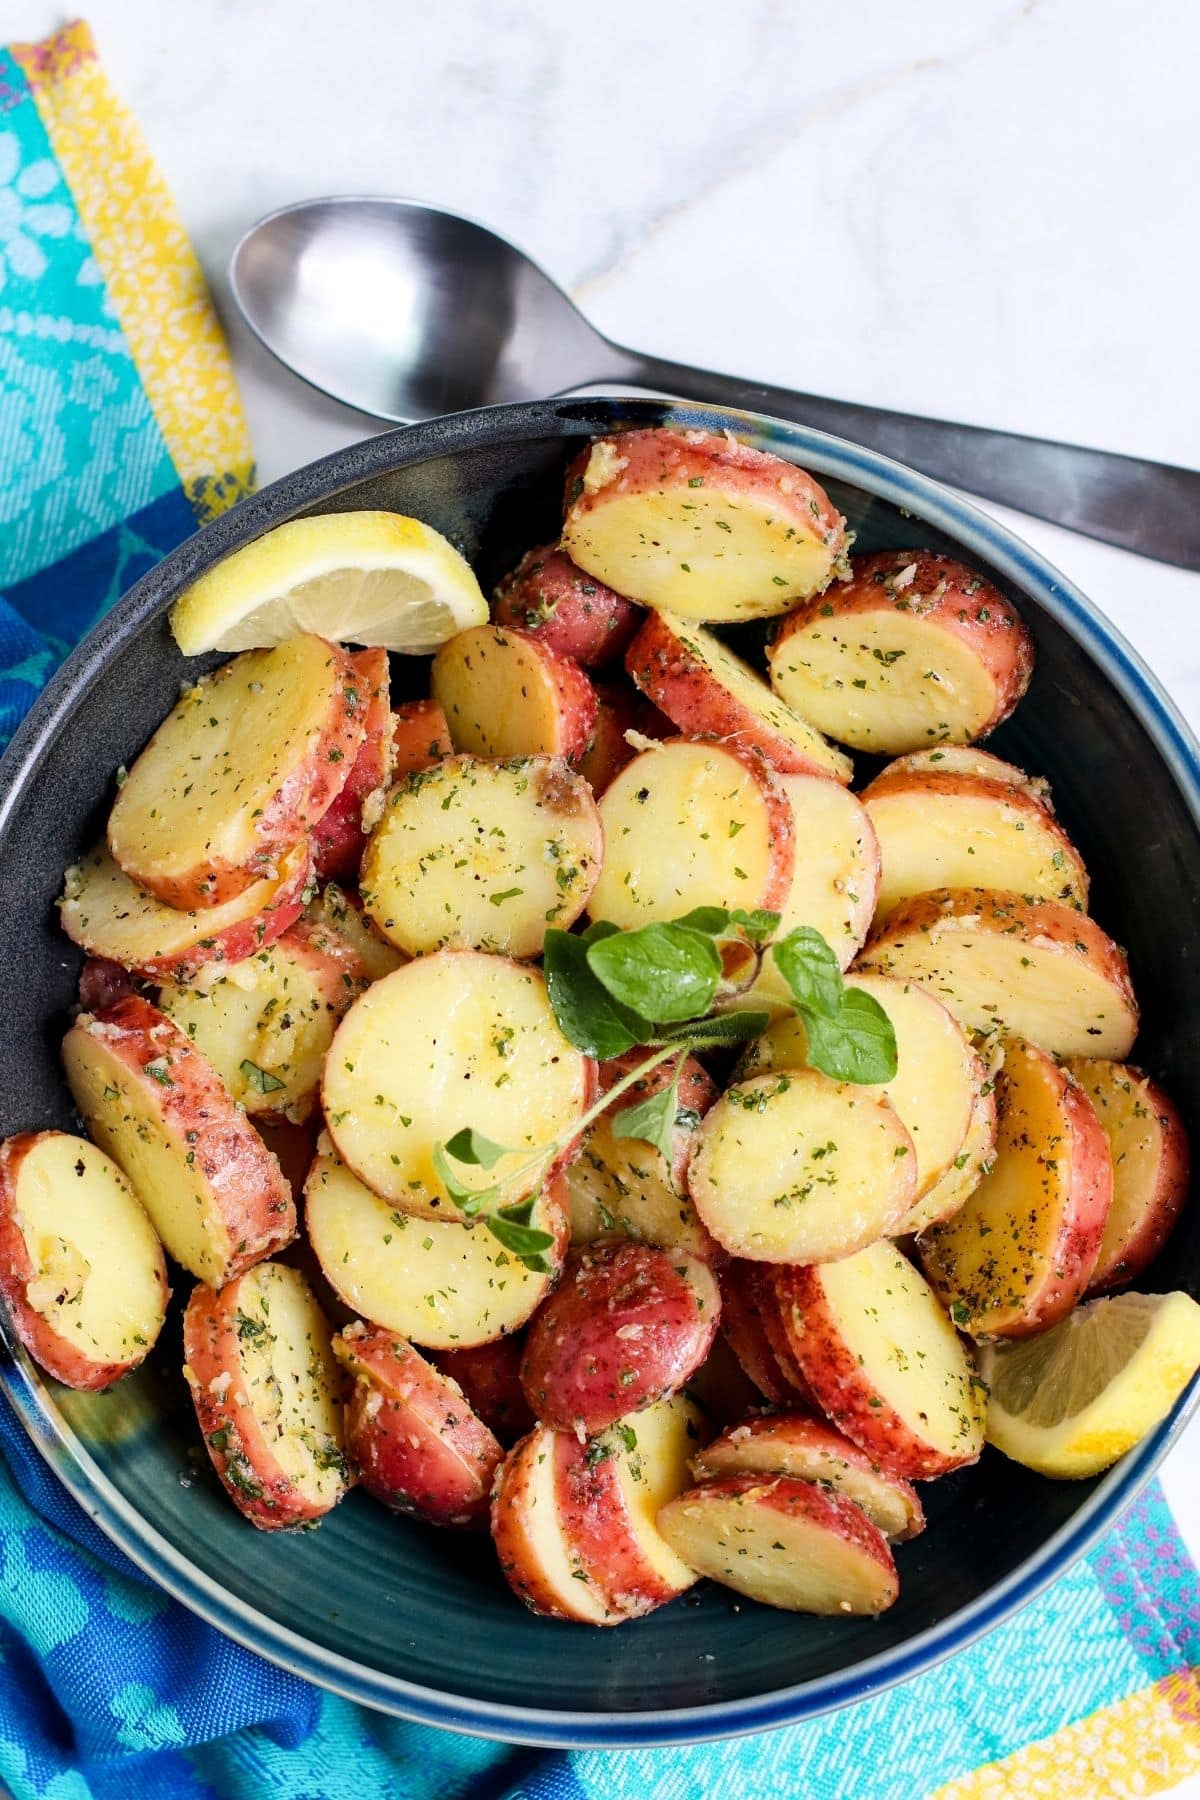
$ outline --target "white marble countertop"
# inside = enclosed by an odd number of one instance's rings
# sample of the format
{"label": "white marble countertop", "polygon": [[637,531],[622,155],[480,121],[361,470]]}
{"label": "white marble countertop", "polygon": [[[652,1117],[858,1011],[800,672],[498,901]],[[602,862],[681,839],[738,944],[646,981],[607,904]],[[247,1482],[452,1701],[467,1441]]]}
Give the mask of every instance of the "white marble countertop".
{"label": "white marble countertop", "polygon": [[[289,0],[89,0],[87,12],[111,78],[141,121],[227,314],[224,265],[243,227],[278,204],[323,193],[370,192],[415,195],[486,220],[539,258],[609,335],[650,351],[810,390],[1200,465],[1200,248],[1195,223],[1195,67],[1200,28],[1191,0],[1152,0],[1134,17],[1120,0],[857,0],[747,0],[719,7],[703,0],[610,0],[598,16],[553,0],[352,0],[304,8]],[[1116,621],[1200,726],[1200,578],[1008,516]],[[304,389],[229,320],[264,481],[375,428],[371,422]],[[1200,1422],[1169,1459],[1163,1479],[1195,1554],[1200,1554]],[[60,5],[23,0],[4,32],[36,36],[63,22]]]}

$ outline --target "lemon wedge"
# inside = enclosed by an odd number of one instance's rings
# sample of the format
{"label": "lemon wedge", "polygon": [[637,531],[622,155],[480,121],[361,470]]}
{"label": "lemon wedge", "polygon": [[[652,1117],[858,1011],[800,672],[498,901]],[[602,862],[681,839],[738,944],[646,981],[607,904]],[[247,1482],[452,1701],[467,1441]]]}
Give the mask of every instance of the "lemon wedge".
{"label": "lemon wedge", "polygon": [[981,1346],[979,1353],[980,1372],[990,1387],[987,1421],[987,1440],[1018,1463],[1054,1479],[1084,1478],[1100,1472],[1138,1443],[1163,1420],[1200,1365],[1200,1305],[1182,1291],[1162,1295],[1118,1294],[1082,1304],[1055,1327],[1031,1337]]}
{"label": "lemon wedge", "polygon": [[414,518],[383,511],[352,511],[289,521],[245,546],[201,576],[174,604],[170,627],[183,654],[273,647],[296,634],[313,633],[331,640],[416,654],[431,653],[460,631],[488,622],[489,606],[467,561],[442,534]]}

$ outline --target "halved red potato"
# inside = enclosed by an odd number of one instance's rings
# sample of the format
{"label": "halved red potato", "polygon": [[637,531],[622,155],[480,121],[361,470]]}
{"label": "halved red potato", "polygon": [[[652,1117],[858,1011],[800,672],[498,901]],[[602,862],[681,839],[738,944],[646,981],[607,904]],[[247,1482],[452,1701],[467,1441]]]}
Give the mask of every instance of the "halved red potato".
{"label": "halved red potato", "polygon": [[563,546],[578,566],[624,595],[691,619],[728,621],[772,617],[826,586],[846,552],[845,522],[817,482],[800,468],[720,433],[654,427],[596,441],[568,469]]}
{"label": "halved red potato", "polygon": [[597,708],[595,693],[584,671],[527,631],[489,625],[470,628],[449,640],[435,655],[431,672],[432,694],[444,711],[455,750],[477,756],[508,759],[539,754],[576,760],[585,754],[594,730]]}
{"label": "halved red potato", "polygon": [[358,994],[370,985],[371,976],[350,941],[316,920],[301,918],[271,946],[232,966],[215,966],[207,980],[202,972],[191,986],[164,985],[160,993],[160,1007],[183,1030],[217,1072],[232,1098],[249,1113],[279,1113],[300,1121],[313,1109],[327,1052],[338,1022]]}
{"label": "halved red potato", "polygon": [[408,959],[379,933],[364,913],[358,896],[331,882],[325,885],[305,909],[305,920],[330,930],[350,945],[372,981],[380,979],[405,963]]}
{"label": "halved red potato", "polygon": [[567,1537],[560,1509],[556,1446],[562,1434],[548,1425],[538,1425],[509,1452],[496,1478],[491,1507],[491,1531],[502,1572],[512,1591],[530,1610],[542,1616],[598,1625],[620,1624],[621,1618],[592,1586],[577,1549]]}
{"label": "halved red potato", "polygon": [[435,699],[424,699],[397,704],[392,715],[392,778],[398,780],[409,774],[428,768],[453,752],[453,745],[443,709]]}
{"label": "halved red potato", "polygon": [[795,865],[795,835],[790,805],[780,779],[758,753],[725,743],[679,737],[638,755],[616,776],[599,802],[606,843],[603,866],[588,906],[593,919],[610,921],[622,928],[676,919],[697,906],[778,910],[788,897]]}
{"label": "halved red potato", "polygon": [[171,1019],[137,995],[96,1016],[82,1015],[65,1035],[63,1063],[75,1103],[94,1140],[121,1168],[170,1256],[197,1277],[218,1287],[290,1241],[296,1232],[296,1213],[291,1193],[278,1164],[210,1066]]}
{"label": "halved red potato", "polygon": [[914,898],[897,907],[868,944],[858,967],[926,985],[968,1030],[989,1034],[998,1032],[1024,1038],[1059,1056],[1094,1055],[1118,1058],[1127,1055],[1137,1034],[1138,1014],[1125,954],[1090,918],[1060,902],[1028,900],[1018,893],[978,889],[941,889]]}
{"label": "halved red potato", "polygon": [[53,1378],[74,1389],[105,1389],[143,1362],[161,1332],[169,1293],[162,1247],[132,1189],[115,1162],[86,1140],[57,1130],[15,1135],[0,1144],[0,1289],[16,1331],[32,1357]]}
{"label": "halved red potato", "polygon": [[899,1595],[898,1575],[885,1537],[853,1500],[811,1481],[747,1473],[706,1482],[669,1501],[658,1513],[659,1529],[677,1554],[704,1575],[764,1605],[819,1615],[876,1615],[891,1606]]}
{"label": "halved red potato", "polygon": [[734,1083],[704,1117],[689,1170],[689,1193],[705,1226],[729,1254],[765,1262],[812,1262],[848,1256],[897,1227],[916,1197],[917,1169],[913,1141],[893,1105],[877,1090],[834,1081],[812,1069],[793,1067]]}
{"label": "halved red potato", "polygon": [[576,766],[598,799],[616,776],[637,754],[637,747],[626,736],[631,732],[660,741],[676,734],[676,726],[627,683],[596,682],[597,714],[591,742]]}
{"label": "halved red potato", "polygon": [[530,550],[496,588],[491,614],[496,625],[525,629],[555,652],[585,667],[598,667],[621,656],[638,628],[642,609],[575,565],[563,549],[551,544]]}
{"label": "halved red potato", "polygon": [[687,1252],[620,1239],[597,1242],[571,1254],[560,1286],[547,1299],[531,1323],[522,1359],[522,1384],[531,1408],[541,1422],[591,1434],[677,1391],[704,1361],[716,1332],[721,1302],[717,1281],[706,1263]]}
{"label": "halved red potato", "polygon": [[418,1354],[401,1336],[357,1321],[333,1337],[332,1350],[354,1382],[345,1410],[345,1448],[348,1462],[367,1492],[387,1506],[436,1525],[466,1527],[486,1524],[492,1481],[504,1455],[489,1427],[475,1414],[457,1383]]}
{"label": "halved red potato", "polygon": [[697,1483],[745,1473],[770,1476],[785,1476],[816,1482],[851,1498],[889,1541],[904,1541],[920,1534],[925,1525],[924,1511],[914,1487],[906,1480],[886,1470],[840,1432],[827,1423],[803,1414],[752,1417],[725,1431],[691,1459],[691,1468]]}
{"label": "halved red potato", "polygon": [[468,1126],[509,1150],[491,1168],[459,1166],[464,1188],[500,1187],[499,1206],[522,1201],[541,1184],[537,1155],[562,1138],[584,1113],[594,1093],[595,1065],[567,1042],[553,1013],[540,969],[475,950],[447,950],[415,960],[376,983],[356,1001],[339,1026],[325,1063],[321,1098],[329,1132],[339,1155],[364,1183],[403,1212],[436,1220],[461,1216],[434,1163],[435,1150]]}
{"label": "halved red potato", "polygon": [[853,777],[852,762],[774,694],[765,679],[713,634],[688,619],[666,612],[649,614],[626,654],[626,668],[637,686],[683,733],[721,737],[758,750],[781,773],[825,775],[844,785]]}
{"label": "halved red potato", "polygon": [[821,1407],[840,1430],[889,1472],[911,1479],[931,1478],[977,1461],[983,1448],[986,1393],[969,1350],[960,1339],[931,1286],[893,1244],[881,1240],[850,1258],[823,1265],[776,1270],[773,1278],[795,1355]]}
{"label": "halved red potato", "polygon": [[487,950],[519,957],[540,955],[548,927],[568,928],[585,908],[600,871],[605,842],[599,814],[588,783],[559,757],[537,755],[504,762],[459,755],[406,779],[392,789],[363,859],[360,893],[366,913],[388,940],[413,957],[448,947]]}
{"label": "halved red potato", "polygon": [[341,1386],[327,1323],[303,1275],[280,1263],[264,1262],[224,1285],[219,1292],[202,1283],[194,1287],[184,1314],[184,1369],[211,1462],[234,1504],[258,1529],[292,1529],[320,1518],[338,1503],[348,1486],[343,1444]]}
{"label": "halved red potato", "polygon": [[[748,1417],[762,1407],[763,1395],[742,1367],[727,1337],[719,1330],[704,1362],[689,1379],[684,1391],[687,1398],[695,1402],[714,1428],[731,1425]],[[724,1289],[722,1295],[724,1312]]]}
{"label": "halved red potato", "polygon": [[914,1206],[904,1220],[903,1229],[906,1235],[919,1233],[954,1216],[992,1167],[998,1128],[998,1111],[995,1093],[995,1076],[981,1057],[975,1056],[972,1073],[974,1095],[970,1121],[965,1139],[951,1166],[941,1178]]}
{"label": "halved red potato", "polygon": [[185,982],[212,963],[233,963],[250,956],[278,938],[298,918],[312,892],[312,851],[307,839],[281,859],[277,877],[261,880],[221,905],[182,913],[143,891],[116,864],[103,844],[66,871],[63,895],[59,902],[60,921],[67,936],[93,956],[107,958],[151,979]]}
{"label": "halved red potato", "polygon": [[1082,1087],[1045,1050],[1011,1039],[999,1078],[999,1127],[993,1167],[952,1219],[923,1233],[919,1247],[923,1269],[957,1325],[975,1339],[1027,1335],[1056,1323],[1084,1296],[1093,1275],[1113,1192],[1113,1169],[1108,1140]]}
{"label": "halved red potato", "polygon": [[1050,784],[1042,777],[1032,775],[976,745],[946,744],[906,753],[890,762],[881,773],[881,778],[901,773],[914,774],[931,773],[965,775],[1003,783],[1023,791],[1053,811]]}
{"label": "halved red potato", "polygon": [[798,1390],[794,1384],[795,1364],[791,1356],[783,1363],[775,1352],[775,1346],[767,1330],[767,1308],[761,1282],[766,1271],[764,1265],[738,1259],[728,1263],[720,1272],[722,1301],[721,1332],[746,1376],[764,1397],[774,1405],[791,1408],[807,1404],[812,1397],[806,1386]]}
{"label": "halved red potato", "polygon": [[567,1252],[568,1232],[561,1177],[550,1183],[536,1205],[532,1223],[555,1237],[554,1247],[545,1254],[553,1273],[535,1272],[505,1250],[482,1222],[469,1227],[454,1220],[418,1220],[368,1190],[336,1156],[327,1138],[322,1139],[305,1187],[305,1222],[309,1241],[330,1286],[353,1312],[422,1346],[442,1350],[483,1344],[521,1327],[552,1287]]}
{"label": "halved red potato", "polygon": [[796,608],[783,623],[768,653],[772,686],[782,698],[828,736],[855,749],[895,755],[942,743],[965,743],[988,734],[1010,714],[1028,687],[1034,664],[1033,640],[1016,611],[997,589],[962,564],[929,551],[907,549],[855,558],[850,581]]}
{"label": "halved red potato", "polygon": [[863,800],[880,844],[881,872],[877,917],[884,918],[905,900],[934,889],[965,887],[1002,889],[1033,897],[1062,901],[1086,912],[1089,880],[1083,861],[1047,806],[1013,783],[954,773],[886,771],[864,791]]}
{"label": "halved red potato", "polygon": [[80,972],[77,992],[80,1011],[97,1012],[136,992],[134,977],[129,970],[110,958],[89,956],[85,960]]}
{"label": "halved red potato", "polygon": [[110,814],[106,839],[114,861],[132,880],[171,907],[218,907],[260,880],[277,878],[279,862],[316,824],[342,790],[363,742],[369,697],[345,650],[307,633],[270,649],[246,651],[187,689],[127,773]]}
{"label": "halved red potato", "polygon": [[[701,1222],[688,1196],[686,1178],[699,1121],[718,1096],[718,1089],[701,1065],[691,1056],[656,1066],[618,1097],[612,1112],[602,1114],[588,1130],[579,1152],[566,1171],[572,1242],[578,1246],[615,1233],[667,1248],[680,1247],[711,1261],[721,1253]],[[673,1082],[681,1059],[683,1064],[678,1087],[678,1104],[670,1164],[657,1147],[643,1140],[614,1134],[614,1116],[666,1090]],[[599,1067],[599,1080],[602,1092],[647,1058],[648,1051],[632,1051]]]}
{"label": "halved red potato", "polygon": [[526,1401],[520,1379],[520,1365],[523,1348],[521,1337],[510,1335],[474,1346],[441,1351],[435,1357],[436,1365],[459,1385],[473,1409],[503,1445],[510,1446],[533,1427],[535,1421]]}
{"label": "halved red potato", "polygon": [[[959,1025],[941,1003],[919,986],[883,976],[853,973],[850,984],[871,996],[888,1016],[896,1035],[897,1070],[890,1082],[858,1085],[856,1091],[884,1096],[891,1104],[912,1139],[916,1172],[914,1205],[945,1175],[964,1146],[976,1095],[978,1060]],[[796,1013],[778,1020],[750,1047],[739,1067],[739,1076],[746,1077],[807,1066],[807,1037],[802,1019]],[[910,1229],[902,1219],[898,1229]]]}
{"label": "halved red potato", "polygon": [[393,762],[393,733],[390,693],[388,652],[380,647],[352,653],[349,659],[359,690],[359,704],[363,707],[364,737],[342,789],[312,829],[316,876],[322,881],[333,877],[352,878],[356,877],[368,831],[372,806],[379,803],[391,777]]}
{"label": "halved red potato", "polygon": [[1098,1059],[1074,1058],[1064,1065],[1088,1096],[1108,1140],[1113,1168],[1113,1193],[1095,1266],[1087,1290],[1088,1297],[1128,1284],[1154,1260],[1168,1238],[1188,1195],[1190,1172],[1190,1151],[1186,1131],[1175,1105],[1159,1084],[1132,1066]]}

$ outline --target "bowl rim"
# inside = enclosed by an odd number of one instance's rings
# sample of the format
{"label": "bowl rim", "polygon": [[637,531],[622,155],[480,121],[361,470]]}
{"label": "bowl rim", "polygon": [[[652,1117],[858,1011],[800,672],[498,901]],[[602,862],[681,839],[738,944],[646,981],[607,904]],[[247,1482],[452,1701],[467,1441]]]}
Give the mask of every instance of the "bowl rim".
{"label": "bowl rim", "polygon": [[[0,837],[49,740],[66,724],[75,703],[105,671],[112,652],[164,610],[180,589],[241,543],[362,481],[396,468],[497,441],[528,441],[635,424],[723,430],[753,437],[823,477],[843,480],[915,515],[997,569],[1078,642],[1147,731],[1200,832],[1200,745],[1179,710],[1123,635],[1042,554],[954,491],[876,452],[804,426],[731,409],[619,395],[485,407],[378,434],[315,461],[242,501],[160,560],[95,626],[50,680],[0,761]],[[843,1671],[735,1700],[647,1711],[586,1713],[524,1707],[454,1695],[393,1676],[313,1643],[223,1589],[151,1527],[108,1480],[66,1420],[0,1311],[0,1382],[34,1445],[88,1516],[157,1585],[242,1646],[341,1696],[413,1721],[514,1743],[550,1748],[645,1747],[705,1742],[795,1724],[841,1709],[924,1672],[969,1645],[1028,1603],[1090,1548],[1139,1494],[1200,1404],[1200,1380],[1194,1381],[1161,1426],[1108,1472],[1071,1518],[1005,1579],[925,1631]]]}

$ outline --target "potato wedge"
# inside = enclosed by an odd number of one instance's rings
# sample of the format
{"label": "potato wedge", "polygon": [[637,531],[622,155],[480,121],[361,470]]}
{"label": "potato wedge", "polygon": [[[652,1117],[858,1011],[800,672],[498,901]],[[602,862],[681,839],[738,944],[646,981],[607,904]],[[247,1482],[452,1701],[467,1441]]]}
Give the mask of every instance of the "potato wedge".
{"label": "potato wedge", "polygon": [[605,843],[599,814],[588,784],[560,758],[540,755],[505,762],[455,755],[393,787],[363,859],[360,894],[367,915],[387,939],[413,957],[449,947],[487,950],[519,957],[539,955],[548,927],[567,929],[585,908],[600,871]]}
{"label": "potato wedge", "polygon": [[491,1532],[503,1574],[516,1597],[538,1615],[596,1625],[618,1624],[622,1615],[613,1613],[590,1583],[579,1554],[566,1535],[558,1501],[556,1444],[560,1435],[550,1426],[538,1425],[509,1452],[497,1475],[491,1505]]}
{"label": "potato wedge", "polygon": [[779,773],[822,775],[846,785],[853,775],[853,764],[774,694],[765,679],[714,635],[693,622],[665,611],[648,615],[625,656],[627,671],[644,695],[685,734],[718,736],[758,750]]}
{"label": "potato wedge", "polygon": [[121,1168],[168,1253],[193,1275],[217,1288],[290,1241],[297,1230],[294,1202],[278,1164],[206,1060],[171,1019],[140,996],[125,999],[100,1016],[80,1015],[63,1040],[63,1060],[72,1095],[93,1139]]}
{"label": "potato wedge", "polygon": [[661,740],[676,734],[675,726],[626,682],[596,681],[597,714],[591,742],[576,766],[598,799],[614,778],[637,754],[636,745],[628,740],[627,733],[637,733],[640,737]]}
{"label": "potato wedge", "polygon": [[568,469],[563,546],[578,566],[623,594],[690,619],[722,621],[772,617],[826,586],[845,551],[845,522],[817,482],[796,466],[719,433],[652,428],[598,440]]}
{"label": "potato wedge", "polygon": [[277,877],[257,882],[224,905],[184,912],[171,908],[136,886],[116,865],[105,846],[99,846],[66,871],[63,895],[58,904],[65,935],[92,955],[108,959],[151,980],[186,982],[212,963],[236,963],[273,942],[299,917],[311,892],[312,851],[306,840],[281,859]]}
{"label": "potato wedge", "polygon": [[836,1082],[808,1068],[786,1068],[733,1084],[703,1119],[689,1170],[689,1192],[703,1223],[729,1254],[765,1262],[813,1262],[848,1256],[897,1227],[915,1200],[917,1173],[913,1141],[892,1104],[875,1090]]}
{"label": "potato wedge", "polygon": [[1057,1322],[1083,1297],[1092,1278],[1113,1194],[1113,1166],[1108,1141],[1084,1089],[1043,1050],[1012,1039],[998,1080],[999,1124],[994,1166],[954,1218],[921,1234],[921,1265],[957,1324],[976,1339],[1027,1335]]}
{"label": "potato wedge", "polygon": [[[327,1137],[322,1139],[305,1187],[305,1222],[309,1240],[328,1283],[353,1312],[424,1347],[442,1350],[481,1345],[521,1328],[553,1285],[556,1275],[533,1272],[503,1249],[485,1226],[415,1219],[367,1189],[337,1157]],[[546,1256],[557,1271],[566,1255],[568,1230],[560,1179],[549,1187],[535,1210],[534,1224],[554,1234],[556,1248]]]}
{"label": "potato wedge", "polygon": [[346,652],[318,637],[303,634],[272,649],[245,652],[187,689],[129,770],[110,813],[106,840],[114,862],[138,885],[175,909],[218,907],[260,880],[277,878],[279,861],[316,825],[343,788],[363,742],[370,699]]}
{"label": "potato wedge", "polygon": [[311,830],[317,879],[356,879],[373,810],[382,803],[383,792],[391,779],[394,756],[388,653],[380,647],[351,654],[349,659],[359,690],[359,705],[364,707],[364,738],[340,792]]}
{"label": "potato wedge", "polygon": [[775,1270],[776,1293],[796,1357],[821,1407],[838,1428],[885,1469],[910,1480],[931,1478],[977,1461],[984,1444],[985,1394],[970,1352],[959,1337],[929,1283],[892,1243],[880,1241],[850,1258],[826,1265]]}
{"label": "potato wedge", "polygon": [[527,631],[488,625],[472,628],[453,637],[435,655],[431,677],[433,697],[443,709],[456,752],[506,759],[539,754],[577,760],[587,751],[596,723],[597,701],[587,676],[577,664],[557,654]]}
{"label": "potato wedge", "polygon": [[336,934],[338,938],[348,942],[371,980],[378,980],[402,966],[408,959],[379,933],[364,913],[358,896],[331,882],[326,884],[307,906],[304,916],[306,921]]}
{"label": "potato wedge", "polygon": [[74,1389],[98,1390],[108,1387],[143,1362],[162,1330],[169,1293],[162,1246],[128,1182],[113,1160],[86,1140],[57,1130],[15,1135],[0,1144],[0,1289],[17,1333],[34,1360],[55,1379]]}
{"label": "potato wedge", "polygon": [[458,1384],[475,1413],[482,1419],[502,1445],[509,1447],[534,1426],[535,1421],[526,1401],[520,1379],[520,1367],[523,1345],[519,1336],[511,1335],[474,1346],[440,1351],[434,1358],[437,1367]]}
{"label": "potato wedge", "polygon": [[744,1473],[771,1476],[786,1476],[815,1482],[851,1498],[889,1541],[907,1541],[925,1529],[924,1511],[915,1489],[908,1481],[887,1471],[841,1433],[823,1421],[801,1414],[753,1417],[725,1431],[691,1459],[691,1469],[697,1483]]}
{"label": "potato wedge", "polygon": [[877,1615],[898,1598],[899,1584],[893,1559],[884,1536],[852,1499],[810,1481],[750,1474],[728,1476],[692,1488],[666,1504],[657,1515],[660,1531],[677,1554],[704,1575],[760,1603],[792,1611],[824,1615]]}
{"label": "potato wedge", "polygon": [[399,1335],[356,1321],[333,1337],[332,1350],[354,1383],[346,1405],[344,1429],[347,1461],[367,1492],[392,1509],[440,1526],[467,1527],[487,1524],[491,1484],[504,1455],[499,1442],[472,1409],[456,1382],[424,1359]]}
{"label": "potato wedge", "polygon": [[812,1396],[806,1385],[794,1386],[796,1369],[790,1354],[781,1362],[767,1328],[767,1311],[774,1303],[773,1294],[765,1296],[762,1283],[769,1271],[765,1265],[740,1259],[727,1263],[719,1274],[722,1298],[721,1332],[744,1373],[761,1395],[776,1406],[792,1409],[808,1405]]}
{"label": "potato wedge", "polygon": [[933,552],[908,549],[855,558],[850,582],[793,610],[768,650],[772,687],[787,703],[835,741],[860,750],[895,755],[943,743],[965,743],[987,734],[1009,715],[1028,687],[1034,664],[1033,640],[1014,608],[995,588],[963,565]]}
{"label": "potato wedge", "polygon": [[436,700],[426,699],[401,703],[394,709],[392,717],[392,779],[397,780],[432,766],[443,758],[453,754],[453,746],[444,712]]}
{"label": "potato wedge", "polygon": [[[897,1073],[889,1082],[859,1086],[858,1092],[878,1094],[889,1101],[912,1139],[915,1158],[916,1176],[914,1205],[949,1171],[963,1147],[976,1099],[978,1060],[963,1032],[944,1006],[922,987],[883,976],[855,973],[849,982],[876,1000],[893,1024],[897,1046]],[[802,1019],[794,1013],[775,1022],[763,1037],[750,1046],[738,1068],[743,1079],[780,1069],[805,1068],[807,1061],[807,1039]],[[910,1228],[901,1220],[900,1230]]]}
{"label": "potato wedge", "polygon": [[914,1206],[903,1222],[904,1234],[916,1234],[955,1216],[993,1164],[998,1126],[998,1111],[995,1093],[995,1077],[981,1058],[975,1057],[972,1073],[974,1096],[970,1121],[965,1139],[950,1168]]}
{"label": "potato wedge", "polygon": [[327,1323],[306,1281],[295,1269],[266,1261],[216,1290],[202,1283],[194,1288],[184,1314],[184,1370],[210,1459],[233,1504],[260,1530],[284,1530],[308,1524],[332,1510],[347,1489],[340,1384]]}
{"label": "potato wedge", "polygon": [[463,1168],[462,1185],[475,1188],[501,1184],[500,1205],[519,1202],[539,1184],[539,1174],[528,1172],[536,1153],[559,1139],[588,1108],[594,1088],[594,1064],[571,1046],[557,1024],[540,970],[479,951],[450,950],[417,959],[378,982],[355,1002],[339,1027],[326,1060],[322,1091],[325,1120],[339,1156],[366,1184],[401,1211],[432,1220],[460,1216],[434,1164],[434,1150],[468,1126],[512,1150],[491,1168]]}
{"label": "potato wedge", "polygon": [[1154,1260],[1169,1236],[1189,1191],[1190,1153],[1186,1131],[1174,1103],[1160,1085],[1133,1067],[1100,1059],[1075,1058],[1064,1066],[1089,1097],[1109,1143],[1113,1169],[1113,1193],[1096,1262],[1087,1291],[1089,1297],[1130,1283]]}
{"label": "potato wedge", "polygon": [[521,1374],[525,1396],[539,1421],[590,1435],[677,1391],[705,1360],[716,1332],[721,1302],[717,1282],[707,1264],[687,1252],[618,1239],[591,1244],[569,1257],[562,1282],[534,1317],[526,1338]]}
{"label": "potato wedge", "polygon": [[678,918],[698,905],[777,910],[788,897],[795,866],[795,834],[790,806],[779,778],[757,753],[729,744],[678,737],[638,755],[615,777],[599,803],[605,838],[604,863],[589,904],[590,916],[625,928]]}
{"label": "potato wedge", "polygon": [[[565,1171],[573,1244],[582,1245],[614,1232],[662,1247],[685,1249],[710,1261],[720,1258],[721,1252],[701,1222],[687,1193],[686,1177],[699,1121],[717,1097],[718,1089],[694,1057],[684,1057],[670,1164],[657,1147],[643,1140],[614,1134],[615,1115],[667,1089],[675,1078],[679,1060],[660,1064],[626,1091],[615,1104],[614,1114],[603,1113],[587,1131],[579,1152]],[[634,1051],[601,1066],[599,1076],[602,1092],[647,1057],[648,1052]]]}
{"label": "potato wedge", "polygon": [[858,967],[927,986],[969,1031],[1022,1037],[1059,1056],[1093,1055],[1120,1058],[1128,1054],[1137,1034],[1138,1014],[1125,954],[1090,918],[1059,902],[1028,900],[1016,893],[978,889],[943,889],[919,896],[898,907],[869,942]]}
{"label": "potato wedge", "polygon": [[643,617],[640,608],[576,566],[562,549],[551,543],[531,550],[497,587],[492,604],[492,619],[498,626],[524,628],[556,653],[587,668],[601,666],[622,656]]}
{"label": "potato wedge", "polygon": [[1084,862],[1046,805],[1013,783],[954,773],[885,772],[864,791],[863,800],[880,844],[881,872],[877,917],[881,921],[903,901],[935,889],[969,887],[1007,890],[1087,910],[1088,878]]}

